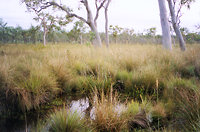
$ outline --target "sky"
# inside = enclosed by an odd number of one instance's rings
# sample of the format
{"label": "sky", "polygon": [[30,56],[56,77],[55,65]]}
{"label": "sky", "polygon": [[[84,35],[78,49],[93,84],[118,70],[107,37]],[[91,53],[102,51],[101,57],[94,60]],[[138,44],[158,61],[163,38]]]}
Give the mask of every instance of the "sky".
{"label": "sky", "polygon": [[[111,4],[109,8],[109,25],[117,25],[123,28],[135,29],[135,33],[145,32],[147,28],[156,27],[158,32],[161,32],[160,20],[159,13],[158,0],[112,0]],[[28,13],[26,7],[24,4],[20,3],[20,0],[0,0],[1,1],[0,8],[0,18],[2,18],[4,22],[8,22],[8,26],[20,26],[26,29],[30,27],[32,23],[32,25],[38,25],[38,23],[37,23],[33,20],[34,14]],[[181,25],[181,27],[186,27],[190,29],[188,30],[195,32],[196,30],[195,25],[200,24],[200,0],[196,0],[196,2],[191,5],[191,10],[183,9],[183,15],[181,19],[182,20]],[[100,32],[104,32],[104,15],[100,15],[99,19],[98,20],[98,29]],[[75,9],[80,6],[77,1],[73,0],[66,0],[68,3],[65,4],[70,4],[71,7]],[[85,10],[78,11],[74,10],[80,15],[85,16],[83,12]],[[103,14],[103,10],[99,13]],[[65,0],[61,0],[64,2]],[[88,1],[92,1],[94,0],[90,0]]]}

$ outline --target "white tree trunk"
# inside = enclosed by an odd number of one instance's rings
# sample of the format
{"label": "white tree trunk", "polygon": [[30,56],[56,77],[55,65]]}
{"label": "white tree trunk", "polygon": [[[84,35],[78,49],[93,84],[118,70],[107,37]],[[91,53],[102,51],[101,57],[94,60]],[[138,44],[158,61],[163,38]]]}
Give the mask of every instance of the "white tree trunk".
{"label": "white tree trunk", "polygon": [[105,29],[106,41],[106,45],[108,49],[109,46],[109,40],[108,27],[108,7],[111,1],[112,0],[108,0],[107,4],[105,8]]}
{"label": "white tree trunk", "polygon": [[87,25],[89,25],[93,33],[95,33],[95,38],[94,45],[98,47],[101,47],[102,45],[101,39],[98,31],[93,21],[92,21]]}
{"label": "white tree trunk", "polygon": [[158,0],[160,12],[160,18],[162,30],[162,43],[164,48],[171,50],[172,48],[171,40],[170,29],[168,20],[166,7],[165,2],[165,0]]}
{"label": "white tree trunk", "polygon": [[177,37],[178,38],[180,47],[182,51],[185,51],[186,49],[185,42],[181,33],[179,26],[178,26],[175,13],[174,4],[172,1],[173,0],[168,0],[168,3],[171,16],[172,24]]}
{"label": "white tree trunk", "polygon": [[80,39],[81,42],[80,42],[82,46],[83,42],[82,34],[81,32]]}
{"label": "white tree trunk", "polygon": [[86,8],[87,12],[87,24],[88,24],[92,31],[93,33],[94,31],[95,36],[95,40],[94,45],[98,47],[101,47],[102,45],[101,39],[98,31],[96,25],[95,27],[95,22],[92,15],[92,12],[88,4],[88,2],[89,1],[85,0],[85,3],[84,4]]}
{"label": "white tree trunk", "polygon": [[44,29],[43,38],[43,45],[46,46],[46,31]]}

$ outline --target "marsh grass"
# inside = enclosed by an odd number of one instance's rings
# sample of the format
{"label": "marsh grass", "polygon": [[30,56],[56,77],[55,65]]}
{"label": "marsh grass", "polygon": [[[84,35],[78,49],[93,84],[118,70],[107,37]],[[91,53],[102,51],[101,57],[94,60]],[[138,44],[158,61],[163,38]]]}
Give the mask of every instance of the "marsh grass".
{"label": "marsh grass", "polygon": [[123,111],[122,108],[119,110],[117,108],[121,103],[120,104],[119,99],[116,92],[114,95],[113,93],[112,86],[110,90],[106,95],[103,90],[100,92],[97,91],[97,88],[94,92],[94,97],[93,101],[94,101],[93,105],[94,109],[94,118],[92,121],[92,123],[95,129],[100,132],[119,132],[125,129],[126,127],[126,118],[123,117],[118,111]]}
{"label": "marsh grass", "polygon": [[46,124],[47,130],[47,131],[52,132],[84,132],[88,130],[89,131],[88,127],[87,129],[87,124],[85,124],[85,120],[81,117],[79,113],[75,111],[75,112],[70,111],[64,108],[57,110],[51,114],[47,120]]}
{"label": "marsh grass", "polygon": [[178,130],[193,131],[199,131],[200,129],[199,125],[200,109],[200,98],[199,100],[200,94],[199,87],[196,86],[198,86],[197,82],[193,80],[189,80],[183,79],[177,78],[179,79],[174,79],[174,81],[172,83],[173,87],[175,87],[175,89],[173,91],[172,97],[175,104],[174,109],[175,113],[173,114],[174,118],[174,122],[175,128],[176,126]]}
{"label": "marsh grass", "polygon": [[[187,128],[193,129],[194,127],[198,128],[199,107],[198,106],[198,98],[200,83],[199,81],[200,77],[200,45],[192,45],[188,46],[187,51],[183,53],[179,49],[175,48],[171,51],[163,50],[161,46],[157,45],[111,45],[109,49],[105,47],[97,49],[91,46],[66,44],[61,44],[57,45],[50,45],[46,46],[38,45],[8,45],[0,46],[0,51],[4,51],[0,56],[0,104],[5,107],[7,111],[30,111],[39,108],[44,105],[52,102],[63,95],[84,95],[89,97],[93,97],[93,92],[95,88],[99,94],[103,91],[105,95],[110,91],[111,85],[114,91],[139,103],[142,102],[141,96],[151,102],[153,106],[155,117],[174,119],[177,124],[181,119],[188,124]],[[113,104],[109,102],[109,98],[105,96],[106,99],[99,99],[105,101],[105,104],[113,106]],[[117,116],[111,114],[110,120],[117,118]],[[105,106],[99,102],[99,106],[102,106],[102,111]],[[112,130],[119,127],[110,127]],[[178,115],[174,114],[178,109]],[[108,111],[113,110],[108,107]],[[190,114],[186,112],[190,110]],[[157,81],[159,84],[157,87]]]}

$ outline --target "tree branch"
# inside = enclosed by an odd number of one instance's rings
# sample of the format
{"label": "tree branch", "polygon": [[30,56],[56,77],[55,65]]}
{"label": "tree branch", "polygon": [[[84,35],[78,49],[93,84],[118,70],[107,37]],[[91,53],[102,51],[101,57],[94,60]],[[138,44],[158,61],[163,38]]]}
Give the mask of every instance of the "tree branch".
{"label": "tree branch", "polygon": [[61,6],[55,2],[47,2],[51,5],[56,6],[62,10],[66,12],[68,17],[75,17],[82,21],[86,23],[88,23],[87,20],[82,17],[77,15],[78,14],[70,13],[69,10],[62,6]]}
{"label": "tree branch", "polygon": [[104,3],[108,0],[103,0],[99,6],[97,4],[97,0],[95,0],[96,10],[96,15],[94,20],[95,24],[96,27],[97,25],[97,23],[96,22],[99,16],[99,12],[100,10],[104,5]]}

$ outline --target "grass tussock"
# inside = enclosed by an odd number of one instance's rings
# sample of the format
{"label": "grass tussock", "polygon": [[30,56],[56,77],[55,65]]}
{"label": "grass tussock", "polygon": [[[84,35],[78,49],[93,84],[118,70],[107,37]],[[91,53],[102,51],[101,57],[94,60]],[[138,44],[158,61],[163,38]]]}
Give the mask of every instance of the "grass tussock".
{"label": "grass tussock", "polygon": [[63,108],[64,109],[58,110],[60,111],[55,111],[54,113],[50,115],[49,120],[47,122],[49,128],[48,131],[51,132],[59,132],[57,131],[62,132],[83,132],[87,130],[85,126],[85,120],[80,117],[79,113],[75,112],[72,112]]}
{"label": "grass tussock", "polygon": [[175,105],[174,108],[175,113],[173,114],[174,118],[174,124],[177,129],[180,130],[184,129],[186,131],[199,131],[200,129],[199,123],[200,117],[200,94],[199,87],[196,87],[197,85],[195,81],[193,80],[187,80],[178,78],[173,82],[173,86],[176,88],[173,91],[173,100]]}
{"label": "grass tussock", "polygon": [[[113,92],[111,87],[110,93],[104,94],[104,91],[100,92],[99,92],[96,90],[95,89],[94,96],[94,105],[93,103],[94,109],[94,118],[92,121],[92,123],[95,129],[100,132],[119,132],[126,128],[126,118],[123,117],[117,108],[121,104],[117,95],[118,94],[113,95]],[[121,106],[120,110],[121,112],[123,111],[123,107]]]}

